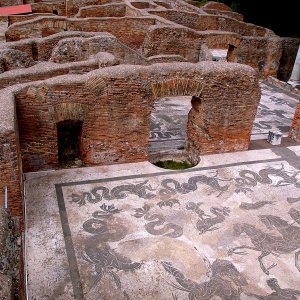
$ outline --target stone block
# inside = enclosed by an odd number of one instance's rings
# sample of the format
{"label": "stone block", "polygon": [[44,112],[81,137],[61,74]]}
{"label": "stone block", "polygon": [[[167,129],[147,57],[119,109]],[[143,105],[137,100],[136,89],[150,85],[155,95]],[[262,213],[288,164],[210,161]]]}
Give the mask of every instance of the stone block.
{"label": "stone block", "polygon": [[274,131],[269,131],[268,138],[267,140],[270,144],[275,145],[279,145],[281,144],[282,134],[278,132]]}

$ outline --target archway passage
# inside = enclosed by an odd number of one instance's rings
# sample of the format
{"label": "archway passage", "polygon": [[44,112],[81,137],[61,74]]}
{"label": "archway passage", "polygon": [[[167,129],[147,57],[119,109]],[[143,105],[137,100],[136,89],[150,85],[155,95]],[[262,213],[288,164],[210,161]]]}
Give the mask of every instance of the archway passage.
{"label": "archway passage", "polygon": [[149,141],[149,161],[158,166],[169,165],[180,168],[180,163],[185,162],[187,166],[183,164],[182,168],[189,168],[199,161],[191,161],[188,149],[188,137],[187,130],[189,117],[189,113],[192,108],[191,100],[191,96],[178,96],[176,97],[166,97],[159,99],[154,102],[154,108],[151,115],[151,121]]}
{"label": "archway passage", "polygon": [[62,167],[66,167],[74,165],[75,161],[80,161],[81,156],[80,149],[80,142],[83,122],[74,120],[65,120],[57,123],[57,133],[58,155],[59,165]]}

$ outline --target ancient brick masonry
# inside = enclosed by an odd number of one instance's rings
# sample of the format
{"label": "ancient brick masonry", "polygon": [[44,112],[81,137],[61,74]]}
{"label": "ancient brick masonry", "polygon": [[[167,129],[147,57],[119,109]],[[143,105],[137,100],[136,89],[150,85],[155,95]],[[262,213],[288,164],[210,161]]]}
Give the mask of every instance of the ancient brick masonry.
{"label": "ancient brick masonry", "polygon": [[[80,158],[86,166],[142,161],[148,159],[150,120],[153,102],[161,97],[183,95],[193,96],[188,125],[188,150],[191,155],[243,150],[247,150],[253,121],[259,99],[258,79],[276,75],[279,68],[282,76],[288,77],[292,64],[289,56],[299,45],[298,38],[286,42],[269,29],[243,22],[243,17],[221,3],[209,2],[200,9],[182,0],[133,1],[125,0],[67,0],[69,1],[42,2],[32,3],[33,14],[21,16],[3,16],[0,21],[9,26],[2,34],[8,42],[0,44],[0,99],[1,107],[0,132],[0,186],[8,186],[10,206],[14,215],[22,215],[22,173],[59,168],[57,126],[59,121],[72,120],[82,122],[82,132],[80,136]],[[232,63],[212,62],[212,49],[228,50],[227,61]],[[293,123],[292,137],[298,136],[298,112]]]}
{"label": "ancient brick masonry", "polygon": [[0,162],[0,188],[2,191],[4,187],[8,187],[9,205],[11,212],[15,215],[22,215],[23,212],[22,207],[22,167],[19,144],[19,139],[18,126],[15,113],[14,97],[10,90],[4,91],[2,90],[0,102],[2,116],[0,122]]}
{"label": "ancient brick masonry", "polygon": [[[175,65],[161,64],[156,66],[142,67],[119,66],[91,72],[85,75],[67,79],[67,76],[45,82],[36,87],[28,87],[16,95],[17,110],[19,122],[24,125],[20,129],[20,138],[23,166],[25,172],[49,169],[58,167],[57,152],[56,123],[61,120],[72,119],[83,121],[82,144],[82,160],[87,165],[92,165],[130,162],[147,160],[150,125],[150,117],[153,100],[166,96],[189,95],[199,97],[201,104],[192,111],[188,132],[192,147],[201,153],[213,153],[247,149],[253,121],[260,96],[258,84],[255,74],[250,68],[240,65],[215,63],[211,62],[195,64],[179,63]],[[158,93],[153,94],[153,88],[158,88],[160,82],[163,86]],[[185,80],[193,80],[199,83],[196,91],[195,84]],[[168,78],[174,78],[174,80],[163,85]]]}
{"label": "ancient brick masonry", "polygon": [[291,138],[298,142],[300,142],[300,101],[297,106],[293,120],[291,125],[291,129],[289,135]]}
{"label": "ancient brick masonry", "polygon": [[[252,126],[260,98],[259,80],[271,75],[276,77],[279,68],[282,77],[289,78],[299,39],[286,40],[279,37],[269,29],[243,22],[243,17],[221,3],[209,2],[201,8],[191,5],[186,0],[66,0],[30,0],[0,0],[2,5],[16,5],[31,2],[33,14],[0,17],[0,76],[0,188],[8,187],[9,205],[11,212],[22,220],[24,208],[23,181],[24,173],[45,170],[55,170],[61,167],[59,155],[61,136],[59,131],[61,123],[79,123],[81,127],[76,137],[80,161],[87,166],[145,161],[149,159],[149,147],[150,119],[155,100],[171,96],[192,96],[192,107],[188,115],[187,134],[187,153],[191,160],[205,154],[247,150],[249,145]],[[300,108],[299,104],[292,125],[290,136],[300,141]],[[213,53],[216,49],[228,52],[226,62],[213,62]],[[9,279],[5,287],[10,289]],[[2,284],[0,275],[0,289]]]}

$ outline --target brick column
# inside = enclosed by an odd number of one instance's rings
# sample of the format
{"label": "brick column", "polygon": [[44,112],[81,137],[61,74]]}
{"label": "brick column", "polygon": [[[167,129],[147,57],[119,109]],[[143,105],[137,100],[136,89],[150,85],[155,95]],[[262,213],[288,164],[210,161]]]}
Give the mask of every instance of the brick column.
{"label": "brick column", "polygon": [[296,109],[294,117],[292,122],[291,129],[289,133],[289,137],[298,142],[300,142],[300,102],[299,102]]}
{"label": "brick column", "polygon": [[287,82],[289,83],[293,86],[297,86],[298,84],[300,87],[300,46],[299,46],[297,55],[295,61],[292,73],[289,81]]}

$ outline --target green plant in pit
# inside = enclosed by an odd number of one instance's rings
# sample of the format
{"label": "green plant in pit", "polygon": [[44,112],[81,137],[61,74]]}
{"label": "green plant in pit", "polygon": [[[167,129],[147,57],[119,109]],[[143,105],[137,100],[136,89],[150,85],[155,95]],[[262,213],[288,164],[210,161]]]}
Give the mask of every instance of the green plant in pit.
{"label": "green plant in pit", "polygon": [[164,161],[158,161],[153,164],[156,165],[158,167],[166,169],[178,170],[183,169],[187,169],[193,167],[194,165],[187,161],[179,161],[168,160]]}

